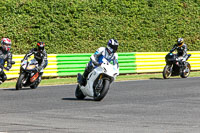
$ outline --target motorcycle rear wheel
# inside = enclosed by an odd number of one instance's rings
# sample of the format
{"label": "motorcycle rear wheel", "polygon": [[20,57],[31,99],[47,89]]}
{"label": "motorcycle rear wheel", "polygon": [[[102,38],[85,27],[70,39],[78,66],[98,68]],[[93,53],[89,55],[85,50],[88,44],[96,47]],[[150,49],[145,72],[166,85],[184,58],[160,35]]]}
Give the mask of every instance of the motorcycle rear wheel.
{"label": "motorcycle rear wheel", "polygon": [[101,101],[106,95],[109,89],[110,85],[110,81],[106,79],[106,80],[103,81],[103,87],[100,92],[96,92],[95,88],[94,90],[94,100],[97,101]]}
{"label": "motorcycle rear wheel", "polygon": [[22,89],[23,84],[22,86],[22,84],[25,77],[25,74],[22,73],[22,75],[21,73],[16,84],[16,90],[18,90]]}
{"label": "motorcycle rear wheel", "polygon": [[82,92],[79,85],[78,84],[75,91],[75,95],[77,99],[82,100],[86,97]]}
{"label": "motorcycle rear wheel", "polygon": [[190,64],[187,62],[186,63],[184,67],[184,69],[180,76],[183,78],[187,78],[189,76],[191,68]]}
{"label": "motorcycle rear wheel", "polygon": [[163,78],[165,79],[169,79],[171,77],[172,73],[172,71],[170,71],[171,67],[171,65],[167,65],[164,67],[163,74]]}

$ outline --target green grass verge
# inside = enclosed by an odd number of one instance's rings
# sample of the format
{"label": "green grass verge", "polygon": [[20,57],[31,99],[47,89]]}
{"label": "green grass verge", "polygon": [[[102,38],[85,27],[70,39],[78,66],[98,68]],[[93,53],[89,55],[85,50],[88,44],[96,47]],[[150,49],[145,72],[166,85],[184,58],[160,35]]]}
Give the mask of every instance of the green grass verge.
{"label": "green grass verge", "polygon": [[[125,75],[121,75],[117,77],[116,81],[121,81],[134,80],[138,80],[155,79],[162,79],[163,77],[162,78],[162,73],[156,73],[152,74],[133,74]],[[68,77],[66,78],[57,78],[47,79],[43,79],[40,85],[40,86],[55,85],[73,84],[77,83],[76,82],[76,77]],[[12,81],[7,81],[1,85],[0,84],[0,88],[15,88],[16,82],[18,80],[10,80]],[[191,72],[189,77],[198,77],[200,76],[200,72],[198,71],[194,71],[196,72]],[[171,77],[174,78],[179,78],[179,76],[175,76],[177,77]]]}

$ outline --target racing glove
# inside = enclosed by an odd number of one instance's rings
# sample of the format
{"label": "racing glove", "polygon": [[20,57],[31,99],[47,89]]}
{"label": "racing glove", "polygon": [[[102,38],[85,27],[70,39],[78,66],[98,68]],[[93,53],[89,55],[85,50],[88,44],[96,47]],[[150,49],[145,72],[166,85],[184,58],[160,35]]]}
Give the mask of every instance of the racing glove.
{"label": "racing glove", "polygon": [[4,67],[5,70],[9,71],[10,68],[8,67]]}

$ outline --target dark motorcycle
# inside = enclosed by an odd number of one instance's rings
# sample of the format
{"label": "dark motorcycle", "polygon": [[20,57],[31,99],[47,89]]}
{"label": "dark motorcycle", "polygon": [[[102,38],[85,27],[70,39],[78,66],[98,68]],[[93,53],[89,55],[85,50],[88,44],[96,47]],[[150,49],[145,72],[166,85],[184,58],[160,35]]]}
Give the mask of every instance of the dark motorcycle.
{"label": "dark motorcycle", "polygon": [[[166,64],[165,68],[164,66],[163,74],[163,78],[166,79],[170,78],[172,76],[179,76],[179,75],[183,78],[187,78],[189,76],[191,69],[191,67],[189,63],[187,62],[183,62],[182,60],[184,59],[180,57],[177,57],[177,55],[172,53],[168,53],[165,58]],[[192,54],[188,54],[186,60],[187,61],[191,55]]]}
{"label": "dark motorcycle", "polygon": [[31,89],[33,89],[37,88],[39,84],[41,81],[41,77],[38,75],[40,75],[38,71],[37,72],[38,62],[34,59],[33,59],[30,61],[24,60],[21,64],[20,70],[20,74],[18,80],[16,84],[16,90],[19,90],[23,88],[21,87],[25,87],[30,86]]}

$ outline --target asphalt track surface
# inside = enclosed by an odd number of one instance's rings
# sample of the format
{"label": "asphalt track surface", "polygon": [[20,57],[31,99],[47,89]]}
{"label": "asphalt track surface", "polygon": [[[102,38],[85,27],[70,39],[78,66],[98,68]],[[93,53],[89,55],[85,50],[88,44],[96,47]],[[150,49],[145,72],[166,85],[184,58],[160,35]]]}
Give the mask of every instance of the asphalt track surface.
{"label": "asphalt track surface", "polygon": [[94,102],[91,98],[87,98],[84,100],[76,100],[74,95],[75,85],[49,86],[43,87],[33,90],[27,88],[23,90],[17,91],[13,88],[0,90],[0,133],[200,133],[200,78],[189,78],[187,79],[168,79],[170,80],[157,79],[137,81],[117,82],[112,85],[106,97],[100,102]]}

